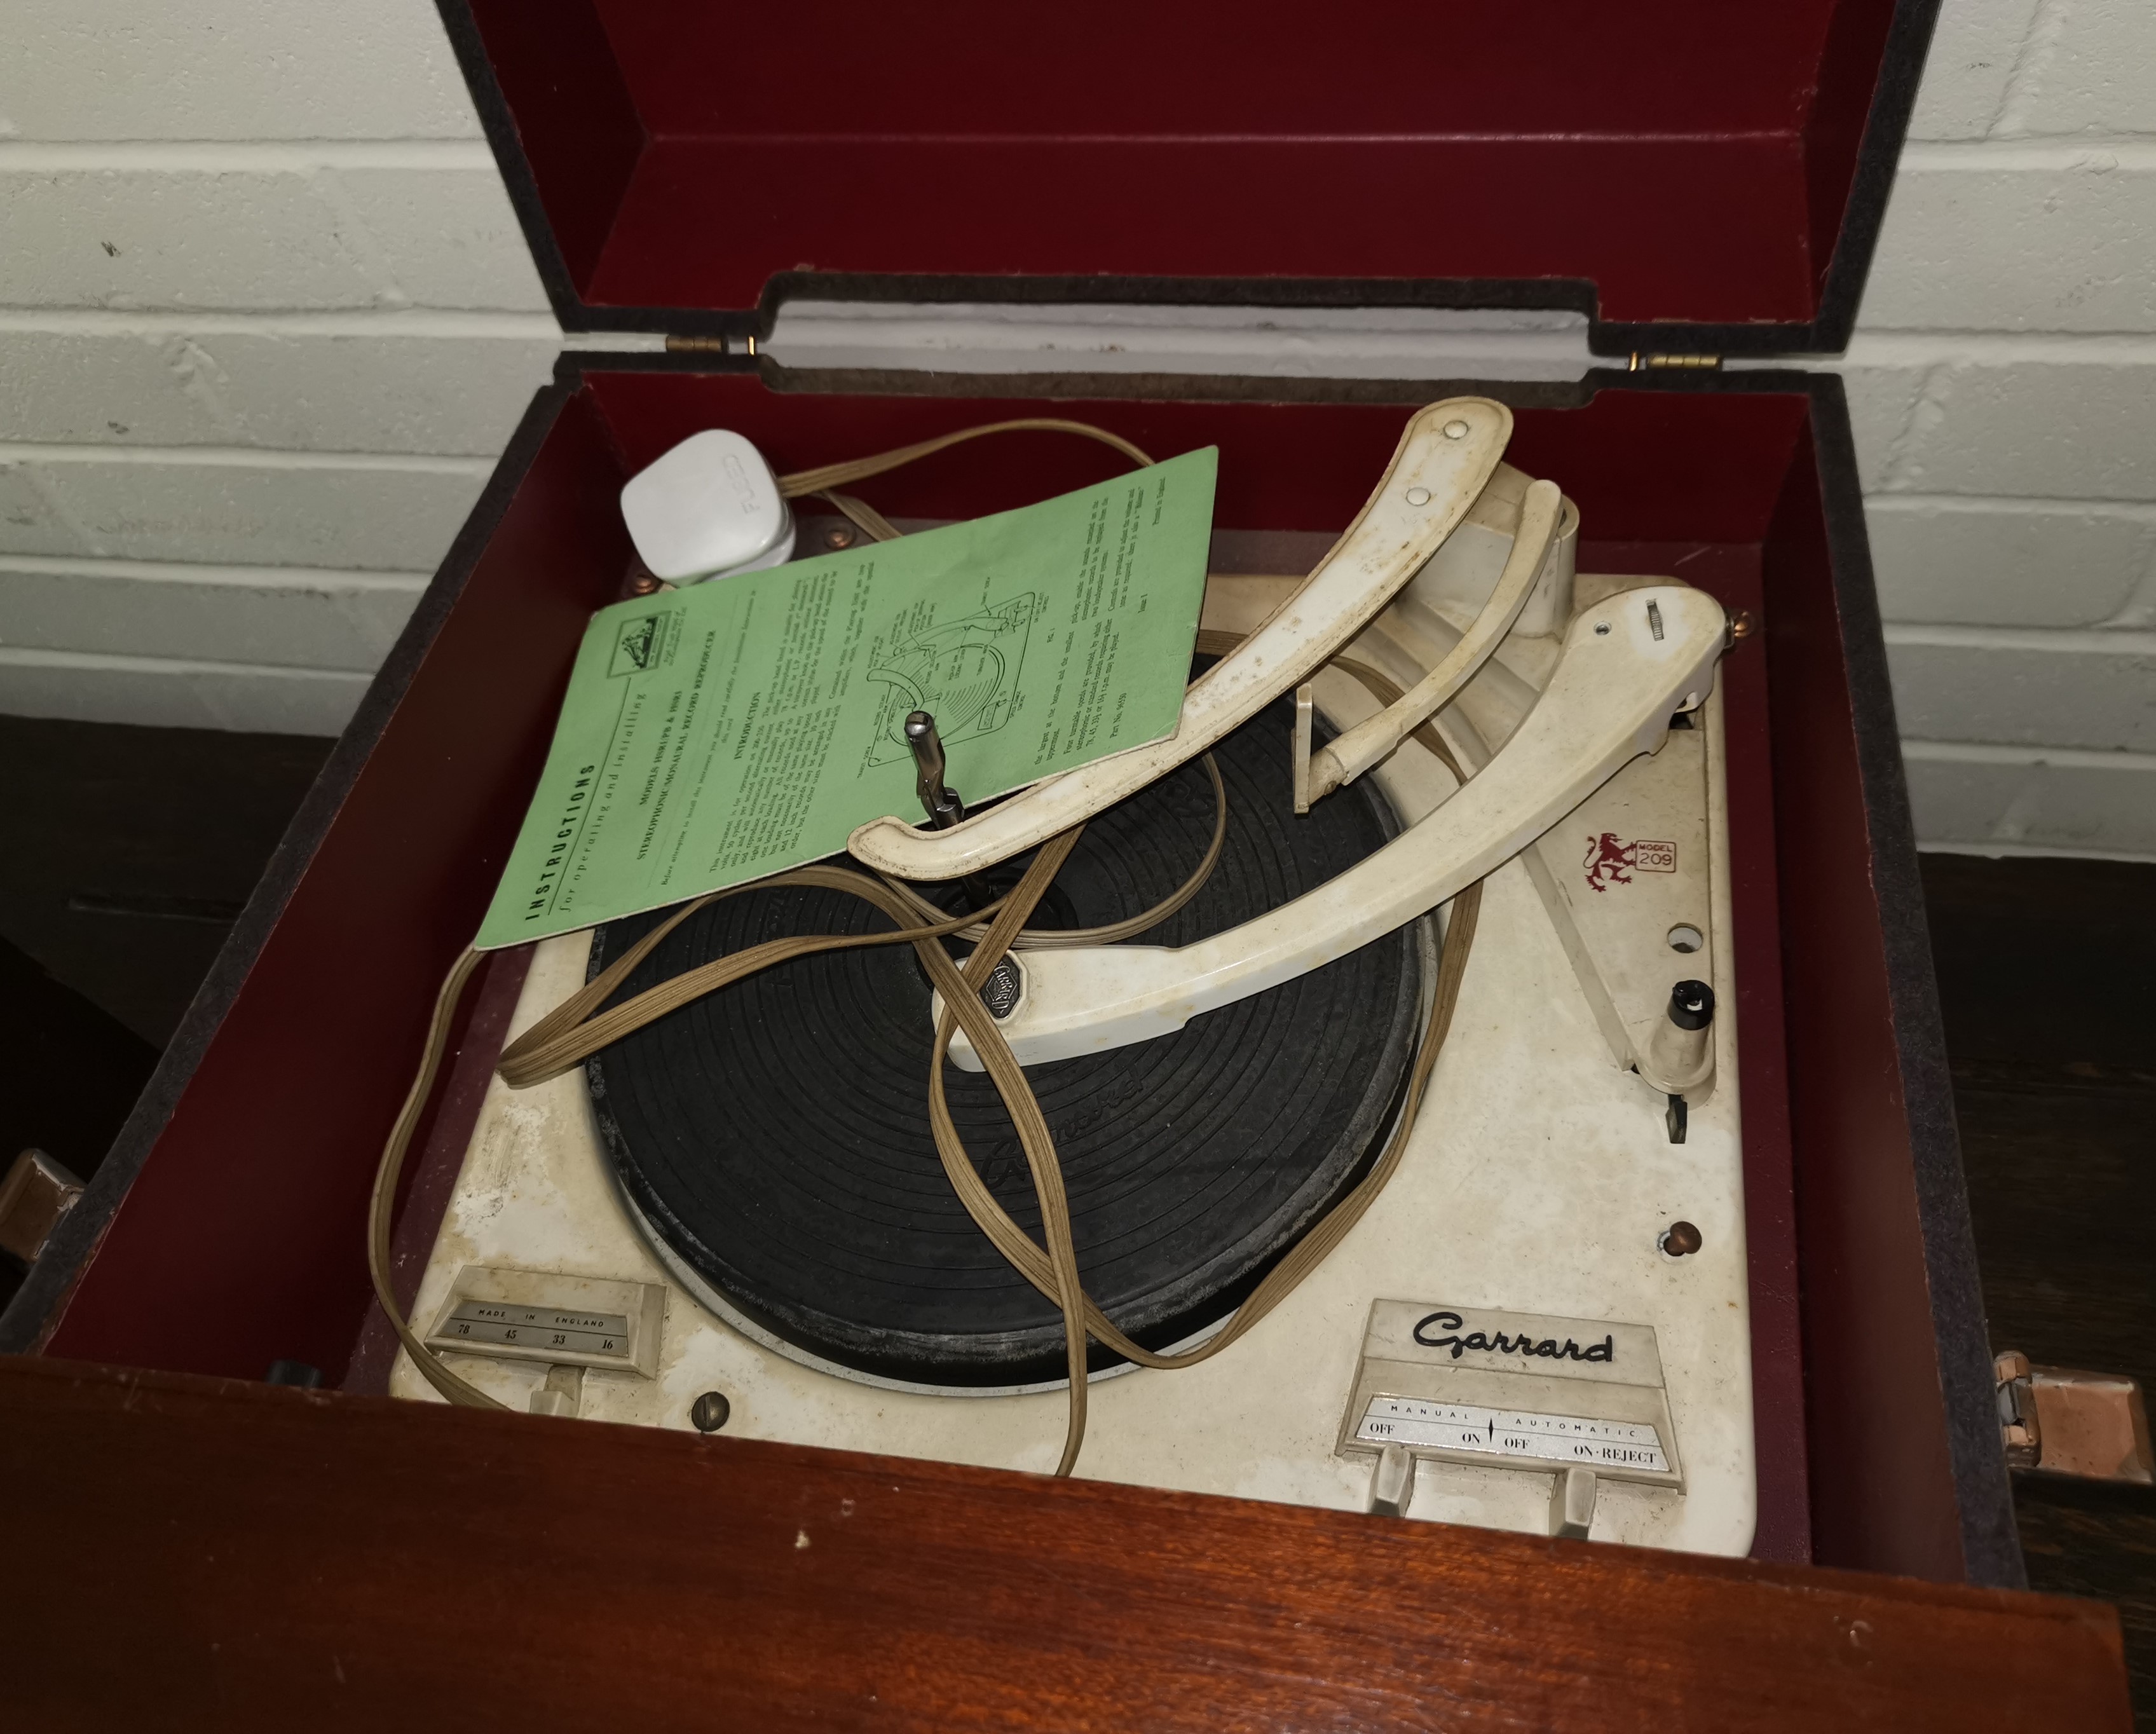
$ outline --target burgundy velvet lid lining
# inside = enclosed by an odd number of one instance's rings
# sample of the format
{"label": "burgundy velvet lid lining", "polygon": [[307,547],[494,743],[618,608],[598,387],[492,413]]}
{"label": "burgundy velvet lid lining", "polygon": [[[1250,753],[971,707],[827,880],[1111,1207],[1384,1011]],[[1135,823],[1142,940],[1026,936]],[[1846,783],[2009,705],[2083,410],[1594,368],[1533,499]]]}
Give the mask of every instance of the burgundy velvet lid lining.
{"label": "burgundy velvet lid lining", "polygon": [[1818,315],[1894,12],[1893,0],[1639,0],[1635,3],[1358,0],[1322,9],[1267,0],[1167,6],[1137,0],[1054,8],[954,0],[928,9],[820,0],[766,9],[656,8],[628,0],[471,0],[470,11],[576,299],[593,309],[747,310],[782,272],[937,277],[1562,282],[1604,321],[1803,324]]}

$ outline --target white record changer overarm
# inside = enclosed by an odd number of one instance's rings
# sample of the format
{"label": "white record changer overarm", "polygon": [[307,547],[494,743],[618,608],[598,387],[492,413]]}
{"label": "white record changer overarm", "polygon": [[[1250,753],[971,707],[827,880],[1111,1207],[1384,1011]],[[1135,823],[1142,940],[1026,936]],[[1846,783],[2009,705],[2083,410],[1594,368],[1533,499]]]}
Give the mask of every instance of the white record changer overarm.
{"label": "white record changer overarm", "polygon": [[1344,732],[1311,758],[1306,798],[1312,803],[1358,777],[1390,755],[1411,732],[1449,703],[1484,664],[1518,618],[1543,571],[1558,525],[1563,500],[1556,485],[1546,480],[1532,482],[1527,490],[1514,546],[1490,598],[1467,633],[1424,679],[1390,706]]}
{"label": "white record changer overarm", "polygon": [[[1481,772],[1393,842],[1318,889],[1244,925],[1183,948],[1119,945],[1024,953],[1024,994],[1001,1029],[1023,1065],[1066,1059],[1173,1033],[1194,1017],[1318,968],[1436,907],[1531,844],[1634,758],[1660,748],[1674,712],[1695,707],[1707,696],[1728,630],[1723,608],[1712,598],[1671,581],[1619,593],[1585,610],[1573,621],[1550,683],[1529,715]],[[951,1057],[968,1070],[981,1064],[962,1034],[952,1041]]]}
{"label": "white record changer overarm", "polygon": [[1469,511],[1496,469],[1512,428],[1511,412],[1493,400],[1463,397],[1434,404],[1414,416],[1383,480],[1353,524],[1314,571],[1265,623],[1188,687],[1175,735],[1035,784],[948,829],[927,831],[888,816],[860,827],[850,839],[850,852],[870,868],[911,880],[947,880],[981,870],[1034,847],[1139,790],[1207,749],[1342,651],[1421,568]]}

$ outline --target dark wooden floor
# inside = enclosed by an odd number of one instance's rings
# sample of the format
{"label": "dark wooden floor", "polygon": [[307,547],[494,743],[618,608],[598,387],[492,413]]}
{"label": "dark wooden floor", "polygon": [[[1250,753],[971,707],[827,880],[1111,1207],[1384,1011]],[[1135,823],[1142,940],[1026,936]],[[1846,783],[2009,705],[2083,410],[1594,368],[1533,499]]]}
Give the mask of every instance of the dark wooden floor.
{"label": "dark wooden floor", "polygon": [[[2156,1388],[2156,865],[2053,859],[1995,859],[1929,854],[1922,863],[1992,1344],[2044,1363],[2127,1373]],[[2121,1608],[2139,1726],[2156,1730],[2156,1490],[2100,1489],[2026,1476],[2016,1479],[2016,1512],[2032,1588],[2110,1599]]]}
{"label": "dark wooden floor", "polygon": [[[1926,855],[1923,871],[1993,1344],[2044,1362],[2126,1372],[2156,1384],[2156,864]],[[0,1035],[7,1071],[0,1151],[36,1142],[85,1175],[102,1155],[330,745],[318,740],[0,718],[0,751],[16,771],[18,847],[0,854]],[[2123,1616],[2141,1726],[2156,1731],[2156,1496],[2021,1479],[2015,1496],[2032,1586],[2115,1601]],[[0,1268],[0,1300],[17,1276]]]}
{"label": "dark wooden floor", "polygon": [[0,716],[0,754],[8,766],[18,844],[0,853],[0,936],[147,1042],[161,1048],[172,1034],[332,743],[329,740],[186,729],[157,729]]}
{"label": "dark wooden floor", "polygon": [[[0,761],[8,764],[14,803],[14,845],[0,852],[0,1163],[26,1146],[42,1148],[85,1179],[102,1159],[332,743],[322,739],[88,724],[0,716]],[[0,1252],[0,1305],[20,1283],[20,1266]]]}

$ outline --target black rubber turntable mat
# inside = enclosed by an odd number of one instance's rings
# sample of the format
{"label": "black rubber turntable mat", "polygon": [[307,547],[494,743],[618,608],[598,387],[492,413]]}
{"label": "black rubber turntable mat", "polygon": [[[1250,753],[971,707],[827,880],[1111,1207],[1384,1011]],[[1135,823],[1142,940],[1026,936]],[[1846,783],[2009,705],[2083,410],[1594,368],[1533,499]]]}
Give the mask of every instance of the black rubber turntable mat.
{"label": "black rubber turntable mat", "polygon": [[[799,958],[701,999],[613,1044],[587,1065],[598,1125],[621,1183],[654,1234],[727,1304],[778,1336],[839,1365],[900,1380],[977,1387],[1056,1379],[1065,1369],[1061,1316],[998,1254],[950,1189],[927,1124],[930,988],[910,946],[893,946]],[[1224,1316],[1368,1166],[1399,1097],[1418,1029],[1421,963],[1413,926],[1304,977],[1199,1018],[1173,1036],[1028,1070],[1060,1157],[1087,1292],[1136,1340],[1161,1347]],[[1134,943],[1183,945],[1260,915],[1332,877],[1389,840],[1395,825],[1369,778],[1295,817],[1289,780],[1291,708],[1282,702],[1235,733],[1214,752],[1229,793],[1229,829],[1221,863],[1194,902]],[[1214,820],[1211,785],[1195,762],[1090,823],[1035,924],[1091,927],[1128,916],[1170,895],[1203,855]],[[718,956],[779,936],[888,927],[880,911],[843,893],[793,888],[752,891],[710,906],[678,928],[625,985],[629,993]],[[952,1116],[982,1176],[1011,1215],[1039,1239],[1040,1216],[1022,1147],[989,1080],[951,1066],[946,1073]],[[647,915],[602,927],[591,953],[594,972],[662,918]]]}

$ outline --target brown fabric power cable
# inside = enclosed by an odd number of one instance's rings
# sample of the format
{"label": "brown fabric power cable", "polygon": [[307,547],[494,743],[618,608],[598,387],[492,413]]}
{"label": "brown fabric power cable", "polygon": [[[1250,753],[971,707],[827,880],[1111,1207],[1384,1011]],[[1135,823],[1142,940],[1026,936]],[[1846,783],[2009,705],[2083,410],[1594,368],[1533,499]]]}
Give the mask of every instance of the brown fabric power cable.
{"label": "brown fabric power cable", "polygon": [[[1002,930],[1023,920],[1024,880],[982,944],[961,969],[932,941],[916,947],[945,1002],[930,1065],[931,1123],[947,1177],[966,1209],[1014,1270],[1065,1312],[1070,1381],[1065,1444],[1055,1474],[1070,1474],[1082,1441],[1086,1414],[1086,1335],[1142,1367],[1169,1370],[1191,1366],[1224,1349],[1260,1321],[1336,1248],[1366,1213],[1395,1172],[1451,1023],[1479,916],[1481,883],[1468,886],[1454,900],[1430,1015],[1410,1075],[1408,1092],[1380,1156],[1368,1175],[1288,1252],[1213,1336],[1183,1353],[1160,1355],[1131,1341],[1085,1295],[1078,1278],[1070,1218],[1051,1132],[1018,1062],[977,992],[1009,945]],[[946,1100],[943,1068],[954,1022],[963,1027],[1009,1111],[1032,1172],[1049,1245],[1046,1254],[1004,1210],[979,1177],[957,1131]],[[1383,705],[1396,701],[1401,689],[1367,664],[1342,664]],[[1413,736],[1463,781],[1458,764],[1426,725]],[[1240,642],[1240,634],[1200,633],[1199,649],[1224,652]],[[1036,870],[1052,849],[1075,842],[1075,831],[1054,840],[1035,859]]]}
{"label": "brown fabric power cable", "polygon": [[1106,430],[1088,423],[1055,418],[1030,418],[986,424],[963,429],[873,456],[836,463],[778,477],[780,493],[789,499],[819,494],[880,475],[973,439],[998,434],[1033,431],[1070,434],[1091,439],[1116,449],[1143,468],[1155,461],[1133,444]]}
{"label": "brown fabric power cable", "polygon": [[[1217,864],[1224,847],[1227,825],[1227,800],[1224,785],[1214,756],[1208,752],[1200,761],[1212,783],[1215,806],[1215,823],[1209,845],[1197,868],[1174,893],[1143,912],[1119,922],[1082,929],[1020,929],[1010,947],[1017,951],[1069,949],[1111,943],[1139,936],[1180,911],[1202,890]],[[887,875],[878,875],[916,915],[938,918],[943,912],[911,885]],[[988,922],[977,918],[973,925],[963,928],[953,936],[965,942],[978,944],[988,932]]]}
{"label": "brown fabric power cable", "polygon": [[[494,1408],[502,1405],[451,1372],[413,1333],[394,1297],[389,1279],[391,1218],[403,1162],[442,1060],[454,1011],[480,955],[469,947],[454,962],[437,997],[420,1067],[385,1145],[369,1203],[368,1266],[378,1300],[418,1369],[445,1398],[456,1404]],[[1071,434],[1106,444],[1144,468],[1154,461],[1141,449],[1103,428],[1063,418],[1041,418],[985,424],[869,457],[829,465],[778,479],[782,494],[789,498],[819,493],[877,541],[894,539],[901,533],[867,503],[837,491],[839,485],[881,474],[973,439],[1004,432],[1038,431]],[[1177,895],[1185,902],[1211,870],[1224,834],[1224,806],[1214,844],[1197,877]],[[674,916],[625,962],[623,975],[701,901]],[[740,968],[745,959],[732,960],[738,973],[720,973],[728,981],[778,959],[775,956]],[[661,1001],[639,996],[649,1017],[663,1014]],[[958,924],[933,923],[943,931],[978,925],[978,911]],[[715,977],[675,1003],[723,984]],[[1182,904],[1173,900],[1161,910],[1160,920]],[[1217,795],[1225,803],[1217,771],[1212,772]],[[595,982],[570,1003],[583,1004]],[[542,1023],[549,1029],[567,1006]],[[942,913],[927,905],[932,919]]]}
{"label": "brown fabric power cable", "polygon": [[873,507],[853,495],[834,490],[820,490],[818,496],[831,504],[872,540],[885,541],[898,539],[903,533]]}
{"label": "brown fabric power cable", "polygon": [[[1480,883],[1455,899],[1430,1012],[1401,1110],[1378,1160],[1362,1182],[1291,1249],[1213,1336],[1184,1353],[1163,1356],[1131,1342],[1084,1294],[1055,1140],[1022,1070],[977,991],[1016,938],[1081,834],[1075,827],[1040,849],[1016,889],[987,909],[920,926],[901,889],[849,870],[813,865],[755,883],[759,886],[803,885],[848,892],[875,905],[896,924],[889,933],[794,936],[753,947],[679,975],[608,1011],[597,1010],[669,932],[702,905],[755,887],[732,887],[686,905],[504,1050],[497,1070],[519,1089],[569,1070],[597,1050],[697,998],[789,958],[852,947],[911,942],[943,1001],[929,1077],[931,1126],[947,1177],[971,1216],[1017,1271],[1065,1312],[1070,1382],[1065,1444],[1056,1473],[1069,1474],[1082,1440],[1086,1412],[1086,1339],[1089,1335],[1139,1365],[1165,1369],[1190,1366],[1222,1350],[1259,1321],[1334,1249],[1366,1212],[1395,1172],[1449,1029],[1479,913]],[[964,1028],[1013,1119],[1042,1206],[1045,1251],[1009,1217],[981,1181],[947,1110],[942,1065],[954,1029]],[[388,1283],[390,1206],[409,1141],[444,1054],[453,1012],[480,955],[467,949],[444,981],[420,1070],[383,1155],[370,1212],[370,1266],[379,1300],[424,1377],[451,1403],[501,1407],[444,1365],[404,1322]],[[942,945],[990,914],[994,919],[962,969]],[[1347,667],[1384,704],[1399,690],[1376,670],[1358,664]],[[1207,860],[1168,903],[1186,901],[1217,859],[1224,806]],[[1451,757],[1427,726],[1414,732],[1419,743],[1448,764]],[[1201,648],[1232,648],[1233,635],[1205,634]],[[1146,916],[1164,920],[1165,903]]]}
{"label": "brown fabric power cable", "polygon": [[[931,1121],[947,1177],[970,1214],[1016,1271],[1065,1312],[1070,1384],[1065,1443],[1055,1474],[1069,1475],[1082,1443],[1087,1406],[1085,1338],[1088,1334],[1139,1366],[1170,1371],[1194,1365],[1224,1348],[1260,1321],[1331,1253],[1367,1212],[1396,1171],[1454,1013],[1479,911],[1480,882],[1455,899],[1442,954],[1437,988],[1403,1105],[1378,1159],[1367,1176],[1288,1252],[1222,1326],[1203,1343],[1180,1353],[1158,1354],[1131,1341],[1085,1295],[1077,1271],[1070,1218],[1050,1131],[1019,1065],[973,987],[1001,954],[993,931],[961,970],[932,941],[916,947],[944,998],[930,1077]],[[981,1180],[956,1131],[946,1101],[942,1066],[955,1022],[965,1029],[1010,1112],[1034,1181],[1049,1246],[1045,1253],[1009,1218]]]}
{"label": "brown fabric power cable", "polygon": [[[600,1049],[695,998],[788,958],[851,947],[911,941],[943,1001],[929,1078],[931,1126],[947,1177],[971,1216],[1017,1271],[1065,1312],[1070,1383],[1065,1444],[1056,1473],[1069,1474],[1082,1442],[1086,1412],[1086,1341],[1088,1334],[1142,1367],[1183,1368],[1219,1352],[1257,1323],[1327,1256],[1368,1210],[1395,1172],[1449,1030],[1479,915],[1479,882],[1454,900],[1431,1008],[1400,1112],[1373,1168],[1274,1269],[1215,1334],[1191,1351],[1163,1356],[1131,1342],[1084,1294],[1054,1137],[1019,1064],[977,991],[1015,938],[1080,834],[1075,827],[1041,849],[1016,890],[986,909],[923,926],[905,925],[914,912],[901,888],[848,870],[814,865],[756,883],[760,885],[798,885],[844,891],[873,903],[897,925],[887,934],[796,936],[752,947],[685,972],[608,1011],[591,1015],[665,936],[698,907],[755,887],[732,887],[685,906],[505,1050],[497,1069],[506,1082],[521,1089],[570,1069]],[[1045,1252],[1008,1215],[979,1178],[947,1109],[942,1066],[954,1028],[964,1028],[1012,1116],[1043,1208]],[[405,1324],[388,1285],[389,1209],[406,1148],[443,1055],[450,1016],[480,954],[466,950],[443,984],[421,1069],[386,1149],[371,1209],[370,1265],[379,1299],[422,1374],[451,1403],[501,1406],[448,1369]],[[1195,893],[1217,858],[1224,816],[1224,794],[1212,850],[1178,894],[1127,926],[1160,919]],[[942,945],[988,914],[995,919],[962,969]],[[1366,664],[1342,663],[1382,705],[1395,701],[1400,688]],[[1458,768],[1427,725],[1414,737],[1442,762]],[[1231,649],[1239,635],[1204,633],[1200,649]]]}
{"label": "brown fabric power cable", "polygon": [[[1017,890],[980,909],[950,917],[907,885],[878,876],[873,880],[851,870],[812,865],[706,895],[684,905],[504,1049],[495,1070],[511,1088],[525,1089],[568,1070],[639,1028],[702,996],[779,962],[821,952],[896,943],[985,937],[993,921],[1019,896]],[[604,1012],[598,1010],[648,955],[684,921],[709,905],[748,891],[791,885],[836,890],[864,897],[898,923],[893,932],[793,936],[767,941],[684,972]],[[1218,803],[1213,843],[1190,876],[1169,897],[1127,921],[1075,934],[1130,937],[1165,921],[1196,895],[1216,865],[1225,835],[1225,789],[1208,755]],[[1074,936],[1069,930],[1021,930],[1038,941]],[[925,926],[917,918],[923,911],[932,919]]]}
{"label": "brown fabric power cable", "polygon": [[[557,1075],[633,1030],[708,993],[788,958],[844,947],[918,940],[928,945],[978,918],[972,913],[928,927],[904,927],[887,934],[797,936],[752,947],[683,973],[597,1018],[589,1015],[675,927],[706,904],[761,886],[800,885],[858,891],[875,883],[842,870],[810,867],[707,895],[682,907],[598,977],[504,1049],[495,1069],[507,1084],[521,1090]],[[375,1181],[369,1211],[369,1270],[379,1302],[422,1376],[453,1404],[493,1408],[504,1406],[450,1371],[411,1329],[389,1285],[391,1208],[408,1146],[444,1055],[455,1008],[483,953],[467,947],[454,964],[438,995],[420,1066],[387,1142]],[[886,893],[870,898],[902,923],[906,912]]]}
{"label": "brown fabric power cable", "polygon": [[495,1408],[506,1407],[456,1375],[422,1342],[406,1321],[390,1285],[392,1207],[408,1144],[433,1088],[446,1047],[456,1007],[482,954],[468,947],[454,962],[438,993],[420,1065],[388,1137],[375,1177],[368,1215],[368,1265],[377,1300],[417,1369],[446,1400],[455,1405]]}
{"label": "brown fabric power cable", "polygon": [[[929,1075],[931,1126],[947,1175],[969,1214],[1014,1269],[1065,1314],[1070,1408],[1058,1475],[1070,1474],[1083,1441],[1086,1410],[1088,1336],[1138,1365],[1168,1370],[1193,1365],[1228,1347],[1270,1312],[1357,1224],[1396,1170],[1451,1023],[1480,910],[1480,882],[1455,898],[1430,1009],[1404,1100],[1380,1156],[1368,1175],[1280,1261],[1220,1329],[1191,1350],[1162,1355],[1130,1341],[1085,1294],[1054,1136],[1019,1064],[978,992],[996,965],[1026,933],[1024,926],[1083,830],[1075,826],[1040,849],[1014,890],[981,911],[909,927],[908,918],[942,913],[906,885],[841,869],[811,866],[756,883],[819,886],[863,897],[898,925],[887,934],[798,936],[752,947],[689,971],[607,1012],[598,1009],[649,952],[697,908],[752,887],[733,887],[686,905],[504,1051],[497,1070],[515,1088],[558,1074],[636,1028],[734,981],[792,957],[859,946],[911,942],[943,1001]],[[480,954],[467,947],[452,967],[438,997],[421,1065],[382,1154],[369,1211],[369,1267],[379,1301],[422,1375],[453,1404],[504,1407],[447,1368],[405,1321],[388,1283],[390,1213],[405,1154],[442,1060],[454,1010]],[[1045,1249],[1019,1229],[982,1183],[948,1111],[942,1068],[952,1034],[964,1028],[1018,1130],[1042,1209]],[[1149,463],[1133,446],[1079,423],[1029,421],[969,430],[897,453],[784,479],[789,493],[822,492],[879,541],[897,534],[871,507],[825,490],[982,434],[1024,427],[1089,433]],[[1218,807],[1214,837],[1199,869],[1172,897],[1129,921],[1055,937],[1065,944],[1099,943],[1145,930],[1184,905],[1209,877],[1225,839],[1225,790],[1209,754]],[[1369,665],[1340,659],[1334,664],[1355,675],[1382,705],[1396,701],[1402,689]],[[1461,778],[1460,768],[1427,725],[1413,736]],[[980,936],[963,967],[949,958],[943,939]],[[1201,631],[1199,649],[1224,654],[1242,635]]]}

